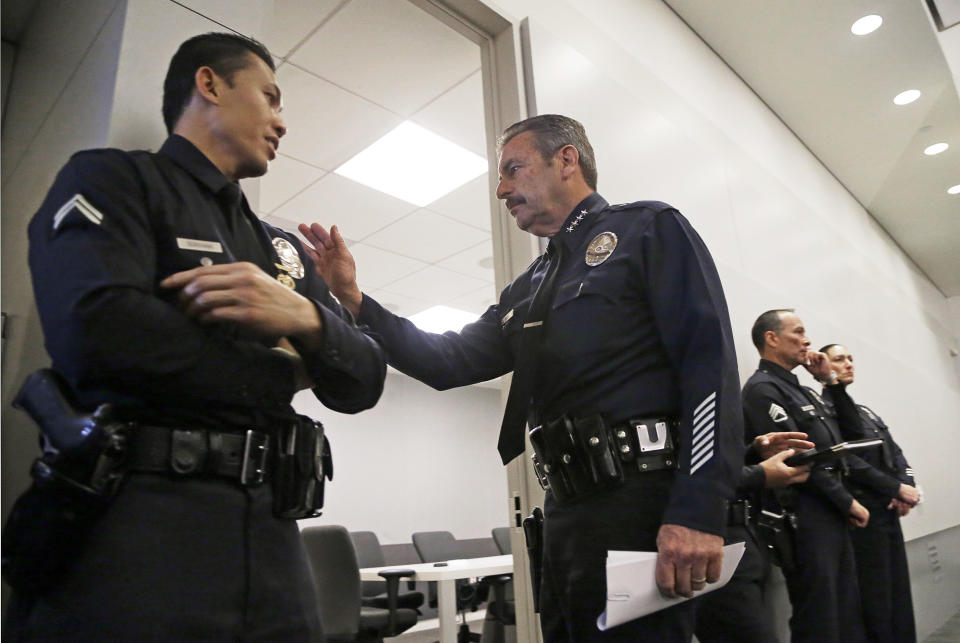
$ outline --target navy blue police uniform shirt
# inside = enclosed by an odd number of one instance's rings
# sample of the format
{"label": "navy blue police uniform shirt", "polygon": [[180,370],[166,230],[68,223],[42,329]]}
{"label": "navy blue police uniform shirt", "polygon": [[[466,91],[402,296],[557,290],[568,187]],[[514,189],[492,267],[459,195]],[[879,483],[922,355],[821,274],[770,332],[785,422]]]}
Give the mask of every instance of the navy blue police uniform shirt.
{"label": "navy blue police uniform shirt", "polygon": [[[651,201],[611,206],[596,192],[576,206],[551,242],[565,245],[564,259],[546,321],[530,417],[531,427],[564,414],[576,416],[601,413],[613,424],[634,417],[668,416],[680,420],[679,467],[664,522],[722,535],[726,518],[726,501],[732,497],[742,462],[742,421],[736,360],[725,299],[715,265],[703,241],[679,212],[667,204]],[[436,334],[420,331],[410,322],[387,311],[367,295],[363,297],[359,320],[381,336],[391,366],[440,390],[490,379],[514,370],[527,310],[548,266],[544,254],[502,291],[498,302],[459,332]],[[588,251],[596,258],[605,257],[597,266],[587,264]]]}
{"label": "navy blue police uniform shirt", "polygon": [[[861,459],[875,469],[907,485],[916,486],[912,468],[908,464],[901,449],[893,439],[888,427],[879,416],[866,406],[856,404],[841,385],[824,388],[824,401],[839,414],[854,414],[857,421],[853,427],[853,432],[844,435],[845,439],[880,439],[884,441],[880,447],[862,451],[860,455]],[[883,514],[894,515],[886,510],[891,497],[881,491],[866,485],[856,484],[854,489],[859,500],[872,512],[879,510]]]}
{"label": "navy blue police uniform shirt", "polygon": [[[761,359],[758,369],[743,387],[743,409],[747,440],[769,432],[794,431],[805,432],[818,449],[828,447],[844,441],[844,433],[834,407],[828,403],[813,389],[801,385],[796,375],[771,361]],[[899,481],[869,465],[857,456],[845,456],[843,465],[822,465],[814,467],[807,481],[796,486],[803,490],[824,496],[845,516],[849,511],[853,497],[836,472],[842,467],[850,480],[883,494],[889,499],[898,495]],[[850,426],[850,420],[844,417],[847,432],[860,430]],[[842,389],[843,385],[834,385],[827,390]]]}
{"label": "navy blue police uniform shirt", "polygon": [[916,486],[916,477],[914,471],[906,459],[902,450],[894,440],[888,427],[880,416],[865,405],[856,405],[863,420],[864,429],[867,437],[878,438],[885,440],[882,449],[864,454],[863,459],[876,468],[884,471],[897,478],[903,483],[912,486]]}
{"label": "navy blue police uniform shirt", "polygon": [[356,412],[374,406],[381,393],[387,367],[380,346],[357,327],[349,313],[334,300],[296,237],[256,219],[236,183],[230,181],[188,140],[173,134],[157,153],[106,149],[78,152],[61,171],[29,227],[31,268],[37,304],[53,366],[67,377],[81,405],[90,408],[105,401],[115,403],[125,417],[167,424],[187,423],[211,428],[232,425],[251,427],[270,418],[290,418],[296,379],[291,361],[262,340],[229,324],[200,325],[177,310],[177,293],[159,288],[158,283],[171,274],[204,265],[250,260],[273,278],[284,272],[299,293],[313,301],[323,323],[323,347],[309,354],[296,344],[316,385],[313,393],[327,406],[340,412]]}

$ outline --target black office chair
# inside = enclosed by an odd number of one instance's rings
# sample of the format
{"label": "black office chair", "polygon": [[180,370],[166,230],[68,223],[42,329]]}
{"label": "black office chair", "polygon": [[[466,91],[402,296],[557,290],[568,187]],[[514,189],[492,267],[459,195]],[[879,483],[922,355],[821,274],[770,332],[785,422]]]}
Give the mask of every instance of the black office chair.
{"label": "black office chair", "polygon": [[[493,585],[494,599],[487,604],[487,616],[485,620],[483,634],[483,643],[504,643],[505,639],[504,631],[506,626],[514,626],[516,622],[514,594],[512,577],[506,576],[509,580]],[[500,553],[504,555],[512,553],[509,527],[500,527],[491,529],[491,535]]]}
{"label": "black office chair", "polygon": [[[505,585],[512,580],[511,574],[481,577],[475,584],[465,580],[457,581],[457,609],[461,614],[462,622],[458,632],[458,643],[466,643],[470,641],[481,641],[493,643],[502,643],[504,639],[504,625],[515,624],[513,605],[505,600]],[[478,539],[456,540],[450,532],[438,531],[413,533],[413,543],[423,562],[436,562],[498,555],[499,551],[492,539]],[[475,611],[487,598],[492,587],[495,599],[488,604],[483,636],[470,632],[466,620],[466,610]],[[435,601],[435,585],[431,593],[431,600]]]}
{"label": "black office chair", "polygon": [[491,530],[492,537],[498,549],[501,554],[511,554],[512,552],[510,537],[510,531],[509,527],[498,527]]}
{"label": "black office chair", "polygon": [[[349,532],[357,554],[360,568],[375,567],[382,567],[387,565],[383,550],[375,533],[370,531]],[[361,585],[362,599],[362,605],[384,609],[388,608],[387,582],[383,581],[363,581]],[[397,607],[416,610],[420,614],[419,609],[424,603],[424,596],[422,592],[417,591],[399,591],[397,598]],[[408,589],[413,590],[413,581],[408,581]]]}
{"label": "black office chair", "polygon": [[414,574],[411,570],[386,570],[380,574],[387,582],[389,609],[362,606],[358,558],[350,536],[346,529],[340,526],[314,526],[301,530],[301,536],[315,581],[320,617],[326,638],[330,643],[362,642],[367,643],[382,642],[384,637],[396,636],[414,625],[417,621],[417,614],[414,610],[397,608],[396,603],[400,578]]}
{"label": "black office chair", "polygon": [[[455,537],[448,531],[432,531],[430,532],[417,532],[412,535],[412,541],[422,561],[426,563],[447,561],[466,558],[457,548]],[[479,583],[472,583],[465,579],[456,581],[456,607],[461,616],[461,622],[457,638],[458,643],[478,642],[482,639],[479,634],[470,632],[466,617],[466,610],[475,611],[486,596],[481,596],[482,589]],[[429,587],[429,602],[432,607],[437,604],[437,592],[436,583],[431,583]]]}

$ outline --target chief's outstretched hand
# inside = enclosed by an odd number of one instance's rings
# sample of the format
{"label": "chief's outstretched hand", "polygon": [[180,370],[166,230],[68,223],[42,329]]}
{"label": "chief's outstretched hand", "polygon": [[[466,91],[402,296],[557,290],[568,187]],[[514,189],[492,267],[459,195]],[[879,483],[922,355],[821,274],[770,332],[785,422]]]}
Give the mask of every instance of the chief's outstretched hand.
{"label": "chief's outstretched hand", "polygon": [[299,224],[298,229],[308,242],[306,249],[315,262],[317,272],[340,302],[355,316],[359,314],[362,295],[356,281],[356,266],[355,261],[336,225],[332,226],[329,232],[319,223]]}

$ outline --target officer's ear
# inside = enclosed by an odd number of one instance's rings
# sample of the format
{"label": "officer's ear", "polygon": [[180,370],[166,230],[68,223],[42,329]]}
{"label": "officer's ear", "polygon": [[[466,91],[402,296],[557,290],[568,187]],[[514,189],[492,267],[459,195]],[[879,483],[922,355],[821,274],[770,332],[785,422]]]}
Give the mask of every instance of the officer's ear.
{"label": "officer's ear", "polygon": [[766,346],[773,347],[775,348],[779,343],[780,339],[777,331],[769,330],[764,333],[765,343]]}
{"label": "officer's ear", "polygon": [[194,88],[198,96],[203,99],[214,104],[219,104],[221,96],[224,81],[210,66],[202,66],[197,69],[194,78]]}
{"label": "officer's ear", "polygon": [[572,176],[581,170],[579,164],[579,153],[576,147],[568,144],[563,147],[554,155],[560,165],[562,176],[567,177]]}

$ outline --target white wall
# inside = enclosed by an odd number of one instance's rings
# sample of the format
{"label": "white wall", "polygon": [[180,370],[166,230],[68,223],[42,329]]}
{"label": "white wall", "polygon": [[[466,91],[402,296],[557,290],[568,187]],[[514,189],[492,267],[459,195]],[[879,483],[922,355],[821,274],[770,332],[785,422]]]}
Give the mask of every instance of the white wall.
{"label": "white wall", "polygon": [[903,525],[910,539],[960,523],[960,503],[945,454],[960,452],[960,382],[948,350],[958,342],[945,299],[875,222],[775,116],[668,7],[657,0],[595,0],[589,4],[557,0],[502,0],[498,4],[515,18],[530,17],[536,107],[539,113],[560,112],[582,120],[597,152],[600,191],[611,203],[654,198],[674,204],[693,222],[715,256],[728,298],[743,381],[754,371],[758,357],[749,340],[749,329],[759,312],[776,307],[797,307],[816,346],[831,342],[847,343],[856,357],[860,374],[851,394],[884,416],[919,475],[928,500]]}
{"label": "white wall", "polygon": [[357,415],[336,414],[326,409],[307,391],[298,395],[294,403],[299,412],[324,421],[331,443],[334,459],[334,481],[328,484],[326,504],[321,518],[302,521],[303,526],[312,522],[342,524],[351,530],[374,530],[383,544],[410,542],[415,531],[448,530],[459,538],[489,537],[492,527],[507,526],[508,516],[506,477],[495,447],[501,413],[500,390],[475,386],[439,392],[393,370],[388,376],[383,396],[375,408]]}

